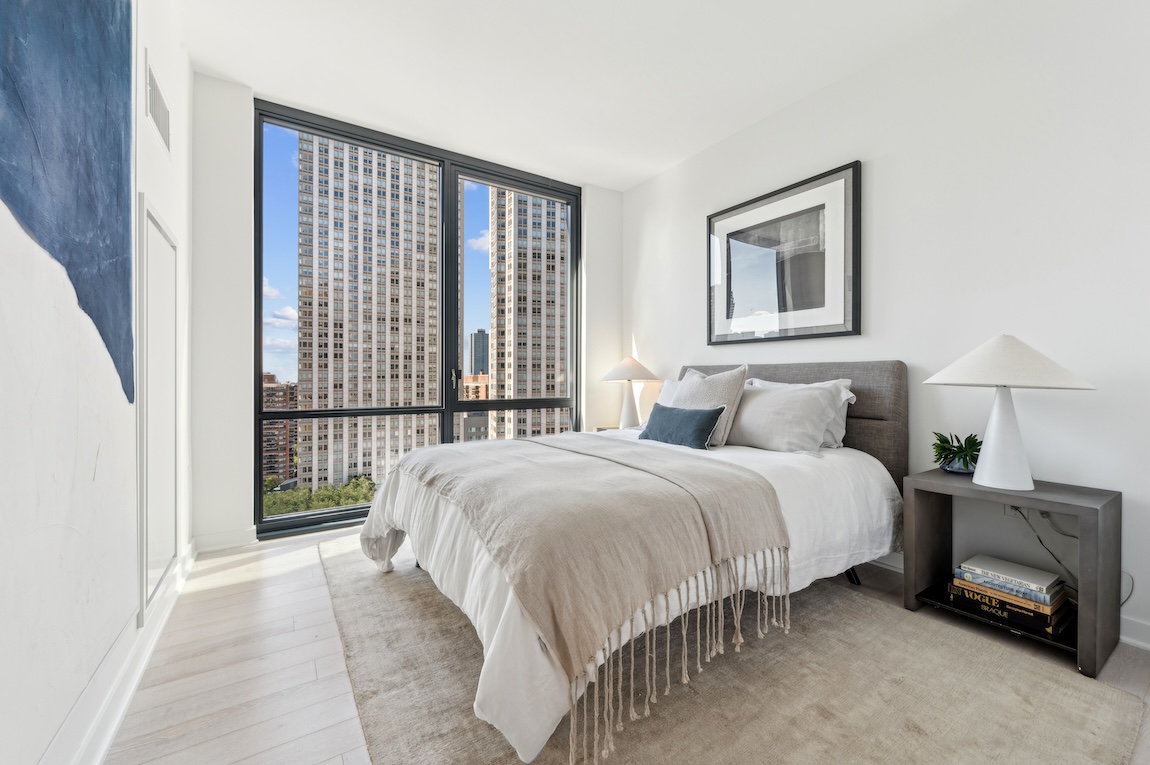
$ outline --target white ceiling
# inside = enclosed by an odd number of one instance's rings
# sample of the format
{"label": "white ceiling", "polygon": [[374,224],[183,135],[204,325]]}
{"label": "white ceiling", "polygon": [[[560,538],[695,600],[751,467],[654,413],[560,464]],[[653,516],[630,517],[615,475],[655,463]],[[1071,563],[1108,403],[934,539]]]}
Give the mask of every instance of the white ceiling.
{"label": "white ceiling", "polygon": [[567,0],[264,0],[177,0],[185,41],[195,70],[251,86],[257,97],[370,127],[381,131],[572,183],[625,190],[795,101],[861,69],[895,48],[981,4],[983,0]]}

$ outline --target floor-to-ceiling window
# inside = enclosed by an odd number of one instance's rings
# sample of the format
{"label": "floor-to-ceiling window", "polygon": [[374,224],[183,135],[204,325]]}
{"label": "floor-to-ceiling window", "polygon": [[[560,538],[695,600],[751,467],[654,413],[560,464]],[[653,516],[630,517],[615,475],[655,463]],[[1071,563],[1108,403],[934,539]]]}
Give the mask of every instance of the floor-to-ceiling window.
{"label": "floor-to-ceiling window", "polygon": [[361,517],[389,470],[409,451],[442,442],[523,437],[563,432],[577,423],[575,371],[579,194],[576,187],[263,102],[257,104],[257,432],[256,521],[263,533]]}

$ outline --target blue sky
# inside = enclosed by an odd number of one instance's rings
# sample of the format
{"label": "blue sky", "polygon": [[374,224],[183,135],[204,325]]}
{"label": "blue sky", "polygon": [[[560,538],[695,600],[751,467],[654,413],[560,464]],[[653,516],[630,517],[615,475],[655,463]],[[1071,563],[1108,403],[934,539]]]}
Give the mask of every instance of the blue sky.
{"label": "blue sky", "polygon": [[491,308],[489,238],[489,186],[464,180],[464,270],[463,279],[464,301],[463,317],[464,337],[464,365],[460,367],[467,373],[471,373],[465,362],[470,356],[470,334],[480,329],[490,332]]}
{"label": "blue sky", "polygon": [[[274,373],[282,381],[297,381],[298,377],[298,135],[297,131],[265,123],[263,137],[263,370]],[[481,328],[490,331],[490,267],[487,231],[489,227],[489,189],[485,185],[466,181],[464,189],[464,341],[466,346],[469,334]]]}
{"label": "blue sky", "polygon": [[263,370],[276,374],[280,381],[298,381],[297,341],[298,327],[298,135],[296,131],[265,123],[263,136],[264,146],[263,173]]}

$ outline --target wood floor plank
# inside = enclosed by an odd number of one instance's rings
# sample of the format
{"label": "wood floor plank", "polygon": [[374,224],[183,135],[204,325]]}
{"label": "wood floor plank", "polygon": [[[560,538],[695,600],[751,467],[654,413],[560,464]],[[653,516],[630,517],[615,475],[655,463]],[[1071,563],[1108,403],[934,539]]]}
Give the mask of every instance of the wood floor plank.
{"label": "wood floor plank", "polygon": [[297,617],[288,617],[242,629],[174,644],[165,644],[162,638],[149,663],[149,668],[160,666],[175,661],[241,644],[249,640],[257,640],[297,629]]}
{"label": "wood floor plank", "polygon": [[238,704],[221,707],[207,714],[121,741],[105,765],[140,765],[204,743],[239,730],[249,728],[331,699],[336,699],[351,693],[351,686],[347,675],[334,675],[323,680],[294,686],[283,691]]}
{"label": "wood floor plank", "polygon": [[325,583],[304,589],[282,594],[251,603],[239,603],[202,612],[181,613],[179,608],[174,609],[169,621],[173,629],[196,625],[203,625],[231,619],[237,616],[252,616],[318,598],[329,597],[329,592]]}
{"label": "wood floor plank", "polygon": [[206,624],[181,625],[162,638],[164,647],[209,636],[225,634],[236,630],[257,627],[262,624],[282,618],[294,617],[322,610],[331,610],[330,593],[325,592],[320,596],[304,602],[289,604],[264,612],[240,615],[230,619],[219,620]]}
{"label": "wood floor plank", "polygon": [[237,761],[235,765],[283,765],[288,762],[294,765],[311,765],[325,761],[342,761],[342,755],[336,760],[330,756],[332,752],[340,752],[346,750],[348,746],[364,746],[364,736],[357,717],[337,724],[253,756]]}
{"label": "wood floor plank", "polygon": [[136,698],[143,707],[168,703],[177,699],[221,687],[243,680],[282,670],[287,667],[343,651],[339,637],[329,637],[299,646],[211,670],[198,674],[187,676],[157,685],[137,690]]}
{"label": "wood floor plank", "polygon": [[255,581],[273,581],[278,583],[314,575],[314,566],[319,564],[316,560],[305,560],[281,562],[273,562],[256,560],[234,566],[211,578],[191,580],[187,586],[191,587],[191,592],[198,592],[208,588],[212,588],[246,584]]}
{"label": "wood floor plank", "polygon": [[260,657],[338,635],[338,626],[333,623],[326,623],[300,630],[294,630],[260,638],[253,638],[215,650],[154,666],[149,666],[142,678],[138,688],[143,689],[179,679],[184,676],[199,674]]}
{"label": "wood floor plank", "polygon": [[[282,746],[341,723],[348,723],[347,728],[359,728],[358,713],[351,692],[341,696],[316,703],[266,721],[234,731],[151,761],[163,765],[202,765],[207,762],[216,765],[228,765],[275,750]],[[294,760],[281,758],[266,760],[280,765]],[[320,762],[332,754],[311,761]]]}
{"label": "wood floor plank", "polygon": [[192,596],[200,598],[210,598],[212,593],[221,590],[239,591],[245,588],[257,588],[266,584],[281,584],[315,577],[323,573],[319,561],[302,566],[290,568],[280,571],[262,571],[240,568],[219,577],[210,576],[189,581],[184,590]]}
{"label": "wood floor plank", "polygon": [[315,664],[317,676],[321,678],[347,671],[345,659],[341,648],[341,651],[315,660]]}
{"label": "wood floor plank", "polygon": [[117,734],[117,745],[122,740],[126,741],[209,714],[218,709],[275,694],[296,686],[312,683],[318,679],[314,661],[307,661],[281,670],[200,693],[180,698],[166,704],[151,706],[132,704]]}
{"label": "wood floor plank", "polygon": [[296,629],[300,629],[329,621],[334,622],[335,620],[334,611],[330,608],[323,610],[319,610],[306,614],[302,614],[294,618],[294,625]]}
{"label": "wood floor plank", "polygon": [[273,583],[259,580],[252,582],[246,582],[190,593],[188,598],[181,597],[179,605],[186,613],[197,609],[208,610],[213,607],[257,600],[262,597],[272,596],[295,590],[326,584],[326,580],[318,566],[315,571],[301,572],[303,575],[282,580],[277,580]]}
{"label": "wood floor plank", "polygon": [[345,752],[342,756],[342,765],[372,765],[369,753],[365,745],[349,752]]}

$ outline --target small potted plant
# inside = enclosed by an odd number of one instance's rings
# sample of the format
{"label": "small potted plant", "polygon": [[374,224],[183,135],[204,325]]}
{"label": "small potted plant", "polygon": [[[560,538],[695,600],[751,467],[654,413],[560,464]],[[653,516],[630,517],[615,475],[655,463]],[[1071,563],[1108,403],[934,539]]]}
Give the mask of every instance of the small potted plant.
{"label": "small potted plant", "polygon": [[947,435],[934,431],[936,441],[933,445],[935,461],[942,470],[953,473],[970,474],[974,472],[982,444],[981,440],[974,433],[961,440],[954,434]]}

